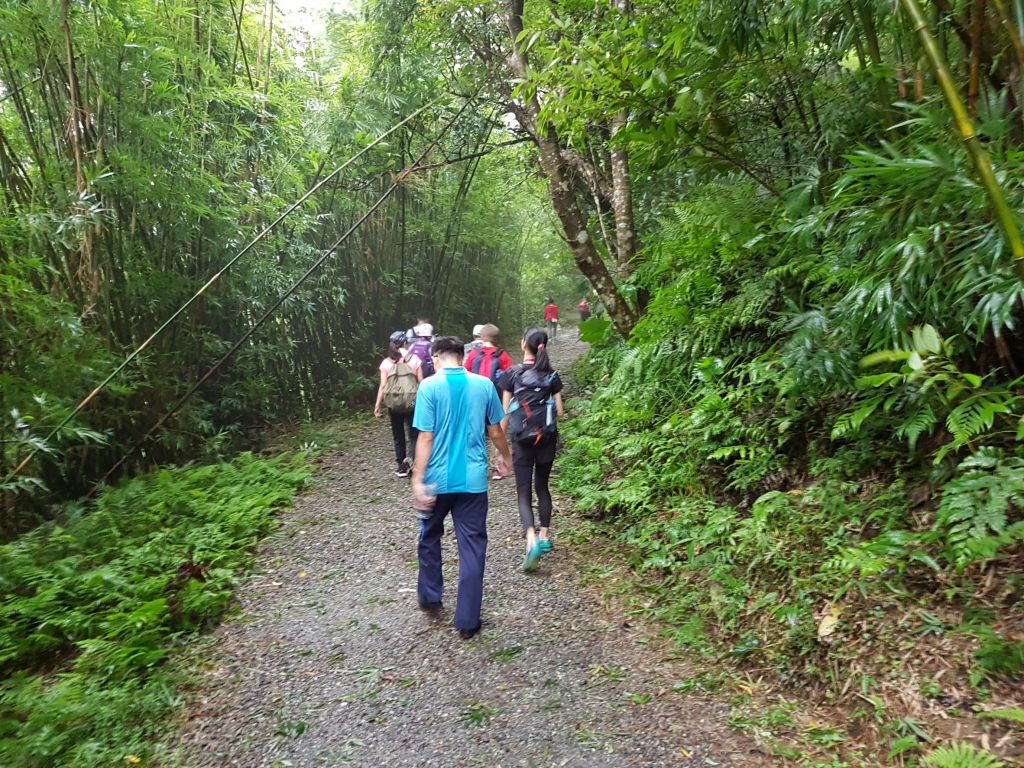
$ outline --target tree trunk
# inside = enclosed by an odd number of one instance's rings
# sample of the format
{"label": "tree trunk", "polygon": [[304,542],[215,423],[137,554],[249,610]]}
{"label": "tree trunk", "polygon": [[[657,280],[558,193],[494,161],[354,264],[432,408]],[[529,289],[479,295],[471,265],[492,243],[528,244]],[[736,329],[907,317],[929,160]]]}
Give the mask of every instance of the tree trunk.
{"label": "tree trunk", "polygon": [[[633,262],[637,249],[628,151],[622,146],[613,144],[610,155],[611,161],[612,202],[615,224],[616,246],[616,266],[619,278],[626,281],[636,268]],[[611,132],[613,143],[615,137],[626,124],[626,115],[621,113],[612,120]]]}
{"label": "tree trunk", "polygon": [[[616,135],[627,125],[627,113],[623,110],[612,119],[610,129],[612,143],[610,157],[612,188],[612,203],[615,225],[617,254],[616,265],[619,278],[624,281],[632,274],[635,268],[633,261],[637,248],[634,213],[632,203],[629,155],[626,147],[615,142]],[[632,11],[630,0],[616,0],[616,9],[624,19],[628,19]]]}
{"label": "tree trunk", "polygon": [[985,18],[986,0],[974,0],[972,10],[971,51],[968,78],[967,106],[969,114],[976,115],[977,111],[977,104],[980,93],[980,73],[982,61],[982,40]]}
{"label": "tree trunk", "polygon": [[864,35],[871,64],[874,70],[873,75],[876,79],[877,96],[882,110],[889,110],[890,102],[887,85],[880,72],[883,61],[873,9],[866,4],[865,0],[860,0],[855,7]]}
{"label": "tree trunk", "polygon": [[[608,267],[602,259],[586,226],[586,221],[567,174],[568,166],[563,156],[556,131],[550,126],[543,133],[536,128],[539,105],[535,97],[516,110],[517,117],[533,135],[538,148],[541,167],[548,182],[549,197],[577,266],[590,283],[607,310],[614,327],[623,337],[628,337],[638,320],[638,313],[623,297]],[[506,0],[506,22],[513,48],[507,63],[516,77],[526,81],[528,75],[527,59],[519,41],[523,28],[522,16],[524,0]]]}

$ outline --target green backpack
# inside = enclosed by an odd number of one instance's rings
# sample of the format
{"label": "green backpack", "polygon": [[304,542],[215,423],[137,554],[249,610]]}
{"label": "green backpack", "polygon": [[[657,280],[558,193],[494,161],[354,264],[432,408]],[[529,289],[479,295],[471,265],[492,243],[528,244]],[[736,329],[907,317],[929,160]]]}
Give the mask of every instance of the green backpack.
{"label": "green backpack", "polygon": [[399,413],[408,413],[414,410],[418,385],[416,374],[406,360],[395,361],[395,368],[388,376],[385,387],[383,401],[384,405],[390,410]]}

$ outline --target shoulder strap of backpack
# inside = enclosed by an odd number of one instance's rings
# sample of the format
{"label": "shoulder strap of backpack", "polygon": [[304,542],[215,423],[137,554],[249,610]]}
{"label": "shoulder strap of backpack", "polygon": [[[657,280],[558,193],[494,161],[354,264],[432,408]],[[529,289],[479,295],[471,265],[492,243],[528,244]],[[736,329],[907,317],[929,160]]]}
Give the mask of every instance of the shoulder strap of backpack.
{"label": "shoulder strap of backpack", "polygon": [[502,348],[495,347],[492,357],[491,368],[489,372],[489,377],[496,383],[502,372],[500,368],[500,359],[504,352]]}

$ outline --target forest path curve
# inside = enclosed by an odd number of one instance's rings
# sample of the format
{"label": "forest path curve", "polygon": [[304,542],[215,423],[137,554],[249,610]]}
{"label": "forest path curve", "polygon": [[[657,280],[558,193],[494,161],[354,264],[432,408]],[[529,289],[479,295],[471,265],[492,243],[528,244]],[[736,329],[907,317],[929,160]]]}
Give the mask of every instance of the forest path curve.
{"label": "forest path curve", "polygon": [[[279,519],[279,529],[259,553],[260,570],[238,588],[241,613],[218,628],[213,649],[207,654],[179,744],[185,766],[241,766],[247,768],[314,768],[318,766],[452,766],[608,768],[623,766],[747,766],[767,763],[750,741],[727,727],[727,705],[669,691],[686,671],[637,640],[639,631],[601,609],[597,600],[579,585],[579,569],[558,537],[559,504],[552,523],[555,548],[533,575],[520,572],[523,548],[511,478],[491,484],[483,631],[471,641],[462,641],[450,624],[457,581],[456,547],[450,532],[442,539],[446,590],[444,622],[432,622],[416,607],[416,520],[408,505],[408,481],[394,477],[389,428],[383,422],[356,426],[347,445],[324,456],[315,484]],[[556,367],[565,370],[583,350],[571,328],[549,345]]]}

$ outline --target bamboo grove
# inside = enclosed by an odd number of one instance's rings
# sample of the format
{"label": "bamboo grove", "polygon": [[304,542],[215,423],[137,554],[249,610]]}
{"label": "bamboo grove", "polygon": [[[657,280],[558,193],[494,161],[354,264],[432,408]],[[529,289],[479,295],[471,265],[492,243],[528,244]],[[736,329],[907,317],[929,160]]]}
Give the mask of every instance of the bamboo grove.
{"label": "bamboo grove", "polygon": [[[228,2],[15,3],[0,8],[0,139],[3,366],[1,372],[5,475],[33,449],[39,457],[4,489],[4,530],[10,533],[31,520],[50,493],[68,497],[88,488],[308,265],[398,178],[398,190],[240,353],[132,463],[189,457],[203,446],[245,444],[254,430],[331,413],[365,392],[373,358],[390,330],[409,327],[418,311],[460,334],[482,317],[518,326],[521,312],[518,275],[523,257],[550,248],[549,229],[532,188],[535,182],[506,157],[519,151],[487,109],[467,109],[414,173],[402,175],[439,130],[473,98],[444,94],[436,78],[375,57],[375,39],[387,29],[351,16],[334,18],[326,38],[314,40],[284,26],[271,3],[258,7]],[[433,106],[326,185],[250,252],[51,443],[43,441],[48,429],[250,239],[303,193],[382,132],[433,100]]]}

